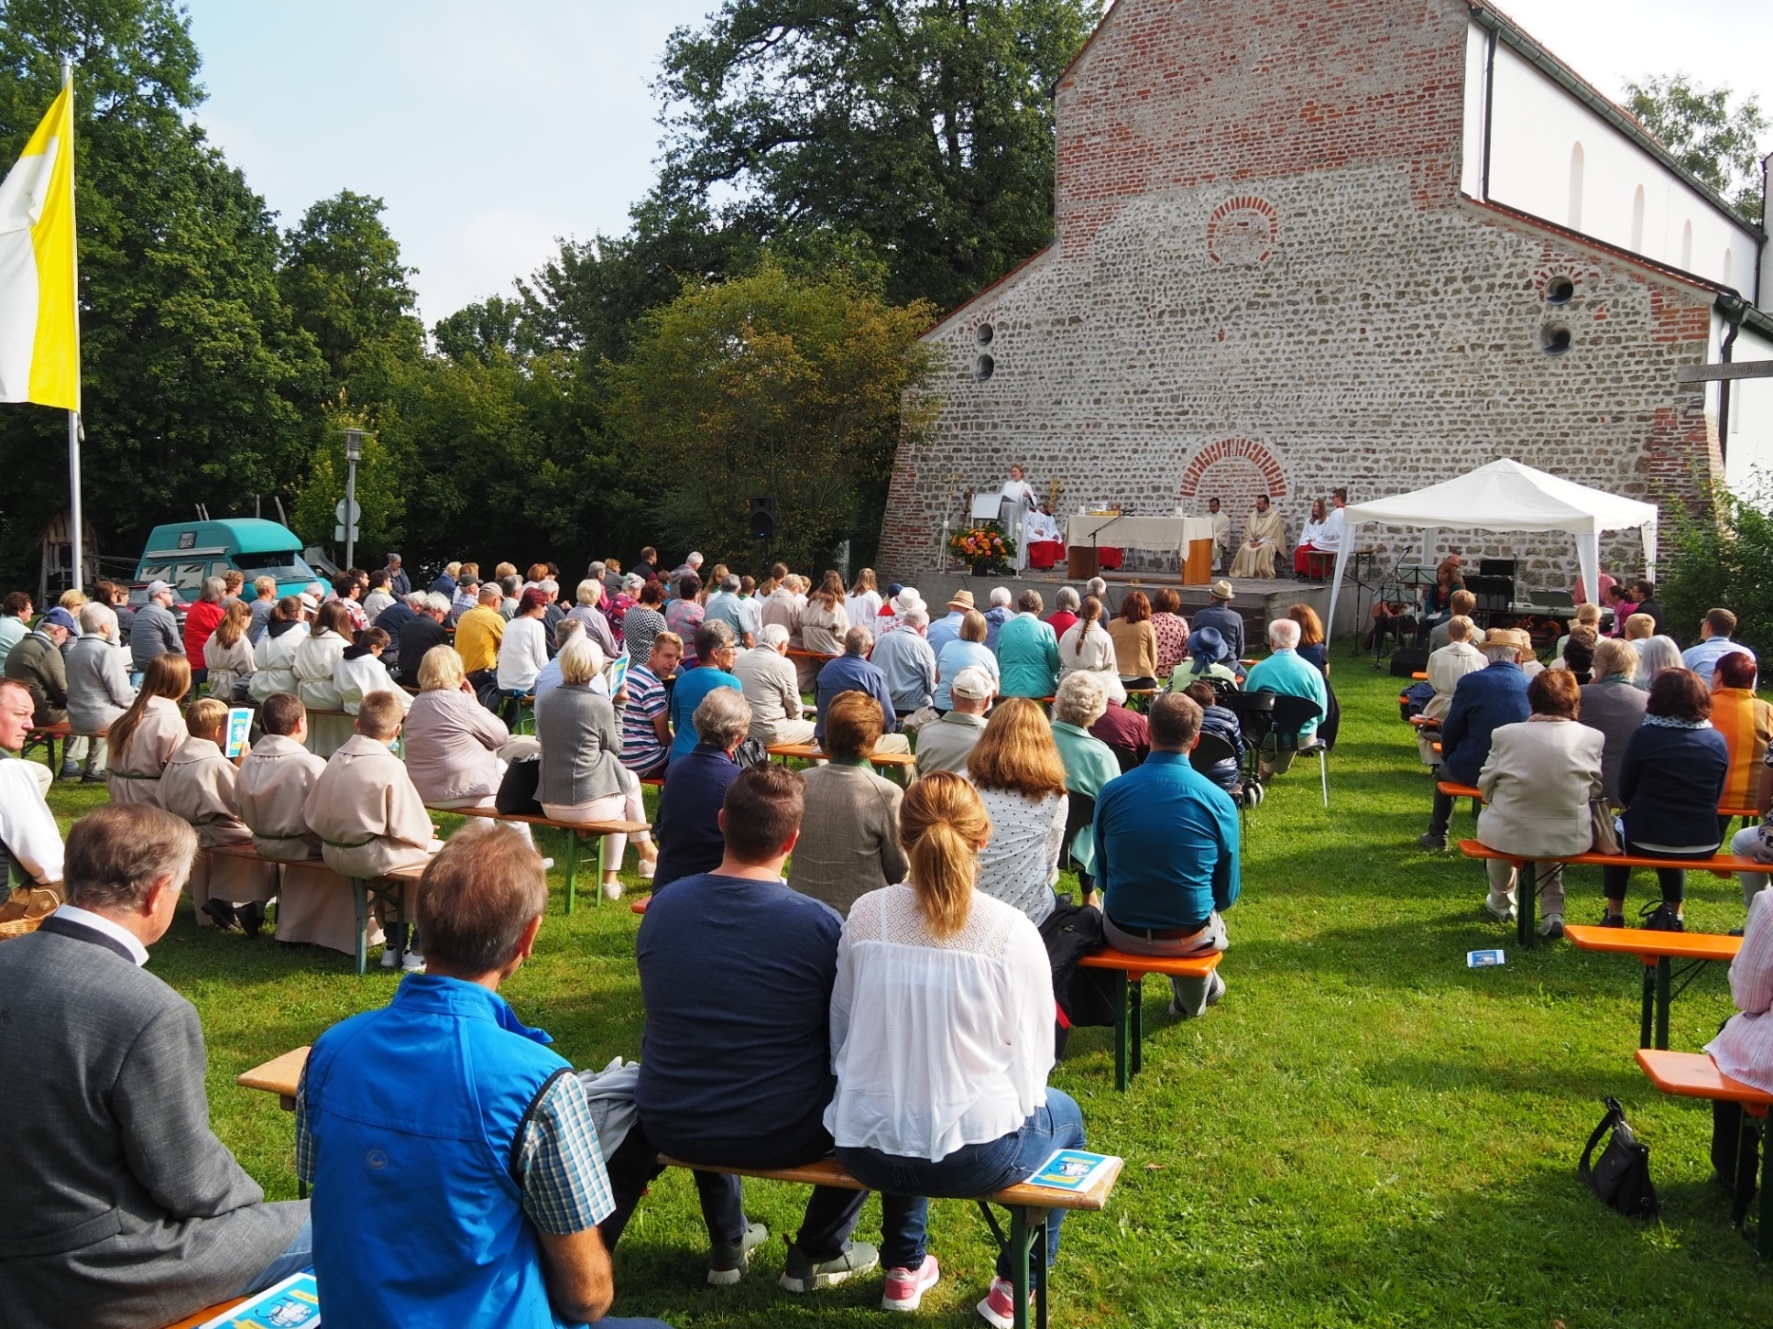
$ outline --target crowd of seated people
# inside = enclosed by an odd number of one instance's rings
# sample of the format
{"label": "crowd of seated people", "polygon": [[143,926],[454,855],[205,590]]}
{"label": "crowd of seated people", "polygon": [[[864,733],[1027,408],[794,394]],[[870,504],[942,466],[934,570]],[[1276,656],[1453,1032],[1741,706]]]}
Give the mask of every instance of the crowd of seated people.
{"label": "crowd of seated people", "polygon": [[[1321,622],[1303,604],[1267,626],[1268,656],[1247,669],[1228,582],[1190,627],[1174,594],[1061,593],[1050,619],[1038,592],[991,594],[984,614],[960,591],[934,626],[915,588],[800,577],[779,566],[757,587],[697,558],[664,579],[646,558],[617,623],[601,567],[561,606],[557,569],[455,571],[447,588],[395,596],[389,577],[340,578],[330,596],[222,600],[195,678],[190,647],[148,656],[137,688],[106,605],[80,610],[68,686],[109,746],[93,758],[132,834],[159,845],[154,877],[107,896],[150,943],[186,883],[207,920],[256,932],[276,890],[277,938],[351,950],[357,936],[343,879],[425,870],[405,909],[417,931],[386,930],[383,964],[412,974],[392,1003],[320,1036],[299,1097],[300,1174],[317,1185],[311,1223],[279,1215],[228,1287],[167,1278],[195,1307],[311,1262],[339,1319],[435,1314],[443,1301],[593,1319],[613,1297],[609,1258],[665,1154],[706,1167],[788,1167],[832,1154],[883,1198],[878,1245],[854,1237],[866,1192],[815,1188],[780,1272],[784,1289],[803,1294],[883,1269],[882,1306],[911,1311],[942,1275],[926,1229],[929,1197],[978,1195],[1019,1179],[1055,1148],[1086,1143],[1081,1109],[1045,1083],[1053,1062],[1055,988],[1041,925],[1057,911],[1060,869],[1071,862],[1108,944],[1139,955],[1182,956],[1227,948],[1226,916],[1241,894],[1237,798],[1248,775],[1235,693],[1266,692],[1315,704],[1300,743],[1332,714]],[[1586,849],[1596,800],[1612,800],[1629,850],[1670,859],[1648,926],[1681,927],[1681,859],[1710,857],[1729,835],[1719,806],[1769,805],[1771,711],[1755,697],[1755,661],[1720,610],[1708,616],[1692,667],[1664,663],[1655,631],[1604,638],[1579,618],[1553,668],[1536,672],[1526,635],[1450,615],[1429,667],[1447,774],[1484,791],[1479,839],[1551,858]],[[647,821],[642,781],[661,781],[653,834],[636,835],[640,873],[655,889],[636,943],[647,1028],[626,1131],[591,1127],[589,1078],[573,1077],[496,995],[533,949],[547,892],[529,828],[471,823],[439,843],[429,811],[492,807],[514,765],[535,759],[540,809],[556,822]],[[739,1283],[766,1239],[732,1174],[694,1174],[708,1235],[708,1282]],[[94,928],[34,816],[39,790],[21,813],[0,812],[35,884],[69,904],[51,938]],[[423,1256],[433,1291],[363,1272],[402,1217],[422,1213],[441,1237]],[[523,1175],[464,1189],[442,1178],[481,1167],[438,1126],[471,1110]],[[376,1085],[451,1044],[464,1048],[423,1104],[378,1117]],[[1550,935],[1562,929],[1562,883],[1554,868],[1530,885],[1492,862],[1486,908],[1508,918],[1521,888],[1541,892]],[[389,1198],[359,1161],[377,1139],[414,1149],[411,1183]],[[1227,993],[1219,974],[1172,982],[1172,1016],[1197,1019]],[[224,751],[230,701],[254,706],[254,742],[236,758]],[[988,1323],[1011,1322],[1007,1263],[978,1301]],[[1735,837],[1735,851],[1773,866],[1772,817]],[[19,726],[36,717],[37,698],[22,684],[0,688],[0,741],[13,697]],[[767,748],[813,742],[821,752],[802,772],[768,762]],[[1607,923],[1621,923],[1629,871],[1606,870]],[[1259,753],[1263,781],[1282,775],[1298,746],[1271,742]],[[625,836],[607,836],[605,890],[618,895]],[[888,780],[869,759],[909,751],[916,766]],[[1753,928],[1767,876],[1743,874]],[[535,736],[514,734],[514,722],[534,700]],[[446,1270],[498,1268],[499,1278],[449,1279]],[[484,1030],[453,1015],[469,1005],[488,1014]],[[276,1212],[237,1187],[236,1208]],[[1201,735],[1216,739],[1213,761],[1193,759]],[[230,845],[280,864],[228,859]],[[1127,690],[1156,692],[1141,714]]]}

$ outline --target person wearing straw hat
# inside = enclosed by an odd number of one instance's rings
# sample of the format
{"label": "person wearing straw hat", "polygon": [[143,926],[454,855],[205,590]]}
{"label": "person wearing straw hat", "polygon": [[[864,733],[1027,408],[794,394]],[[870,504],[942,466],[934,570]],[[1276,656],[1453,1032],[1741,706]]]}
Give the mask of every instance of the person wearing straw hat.
{"label": "person wearing straw hat", "polygon": [[928,640],[933,651],[939,659],[943,645],[959,639],[961,625],[967,613],[975,611],[975,603],[971,590],[958,590],[947,603],[948,614],[942,619],[932,622],[929,629]]}
{"label": "person wearing straw hat", "polygon": [[1233,665],[1245,655],[1245,625],[1242,615],[1231,606],[1235,593],[1232,581],[1221,578],[1212,583],[1210,589],[1211,602],[1208,607],[1195,613],[1190,624],[1196,630],[1209,627],[1217,631],[1230,653],[1230,661]]}

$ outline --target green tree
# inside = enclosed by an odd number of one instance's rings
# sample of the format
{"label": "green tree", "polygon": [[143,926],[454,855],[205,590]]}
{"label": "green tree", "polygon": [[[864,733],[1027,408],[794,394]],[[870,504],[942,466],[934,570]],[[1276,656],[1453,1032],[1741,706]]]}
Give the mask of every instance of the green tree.
{"label": "green tree", "polygon": [[1627,107],[1683,166],[1730,203],[1744,219],[1757,224],[1761,222],[1762,202],[1758,141],[1770,126],[1754,94],[1736,100],[1727,85],[1709,89],[1680,73],[1669,76],[1650,76],[1626,83]]}
{"label": "green tree", "polygon": [[753,566],[764,552],[747,535],[748,496],[769,494],[779,502],[779,534],[770,552],[800,565],[820,564],[847,537],[859,558],[871,561],[895,450],[904,435],[926,428],[933,405],[916,393],[907,412],[906,393],[926,380],[930,358],[917,338],[934,311],[926,302],[896,307],[884,299],[878,274],[843,265],[804,275],[768,257],[752,275],[685,289],[674,301],[646,316],[628,361],[608,367],[608,430],[650,504],[660,543],[691,542],[714,558]]}
{"label": "green tree", "polygon": [[530,354],[542,348],[536,330],[528,317],[524,302],[495,295],[484,301],[467,306],[434,324],[432,336],[436,351],[450,360],[474,359],[489,364],[496,355],[517,356]]}
{"label": "green tree", "polygon": [[1723,605],[1736,613],[1740,624],[1735,637],[1752,647],[1763,660],[1773,654],[1773,477],[1762,475],[1740,495],[1716,485],[1707,504],[1695,513],[1679,502],[1664,503],[1663,512],[1671,515],[1665,541],[1671,552],[1658,578],[1658,595],[1677,636],[1696,641],[1699,623],[1708,609]]}
{"label": "green tree", "polygon": [[701,30],[679,29],[668,42],[659,87],[666,111],[666,156],[654,203],[668,212],[710,209],[712,197],[736,195],[713,211],[722,224],[773,241],[821,230],[867,237],[888,269],[885,296],[896,303],[923,298],[951,308],[1051,240],[1054,157],[1053,87],[1104,9],[1100,0],[727,0]]}
{"label": "green tree", "polygon": [[[81,297],[86,510],[107,557],[133,562],[148,527],[205,503],[214,514],[252,510],[255,495],[278,493],[306,462],[306,434],[301,401],[313,399],[323,379],[313,341],[292,325],[275,283],[278,236],[265,206],[188,118],[199,102],[198,57],[184,15],[171,0],[0,0],[0,162],[8,166],[56,94],[61,54],[75,58],[77,207]],[[39,407],[0,407],[0,465],[7,477],[0,526],[0,566],[12,579],[35,578],[37,534],[50,515],[68,507],[63,415]]]}
{"label": "green tree", "polygon": [[416,297],[407,280],[416,270],[402,264],[399,246],[382,222],[383,200],[346,191],[312,205],[284,240],[279,285],[297,325],[313,337],[331,374],[331,396],[377,391],[392,362],[414,360],[422,351],[423,329],[414,312]]}
{"label": "green tree", "polygon": [[[344,450],[345,429],[373,430],[368,418],[357,412],[328,412],[313,420],[308,432],[313,448],[307,475],[297,495],[290,516],[293,530],[307,543],[332,548],[342,564],[344,543],[334,539],[337,503],[345,497],[348,471]],[[403,455],[370,431],[362,441],[362,455],[357,468],[355,496],[361,510],[356,545],[358,565],[386,550],[401,548],[405,542],[405,517],[408,485]]]}

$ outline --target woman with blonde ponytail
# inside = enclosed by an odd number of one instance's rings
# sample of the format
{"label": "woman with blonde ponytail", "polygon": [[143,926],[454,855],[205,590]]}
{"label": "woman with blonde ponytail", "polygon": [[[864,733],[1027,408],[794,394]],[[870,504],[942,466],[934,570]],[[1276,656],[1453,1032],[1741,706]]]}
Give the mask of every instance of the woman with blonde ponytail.
{"label": "woman with blonde ponytail", "polygon": [[[1054,997],[1047,954],[1036,926],[1020,910],[977,890],[978,856],[993,831],[983,804],[969,780],[953,772],[933,772],[912,784],[900,807],[899,836],[909,864],[909,882],[866,893],[852,904],[840,941],[829,1027],[838,1088],[824,1118],[842,1164],[868,1187],[897,1195],[966,1197],[984,1194],[1025,1179],[1057,1148],[1083,1148],[1085,1139],[1081,1110],[1072,1098],[1045,1085],[1053,1063]],[[939,1277],[938,1263],[926,1250],[927,1201],[916,1200],[898,1223],[883,1223],[881,1261],[888,1269],[882,1306],[910,1311]],[[1008,1327],[1014,1314],[1007,1253],[978,1311],[990,1324]],[[1048,1263],[1058,1254],[1057,1210],[1048,1234]]]}

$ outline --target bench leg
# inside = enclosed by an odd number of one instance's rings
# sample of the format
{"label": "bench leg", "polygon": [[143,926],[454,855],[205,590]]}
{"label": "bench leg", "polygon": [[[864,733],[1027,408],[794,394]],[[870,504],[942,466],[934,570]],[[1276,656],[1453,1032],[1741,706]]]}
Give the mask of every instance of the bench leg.
{"label": "bench leg", "polygon": [[1655,1048],[1665,1051],[1669,1046],[1669,1026],[1671,1001],[1671,957],[1664,956],[1659,958],[1656,968],[1656,1015]]}
{"label": "bench leg", "polygon": [[1128,1044],[1130,1017],[1130,985],[1126,971],[1120,971],[1116,978],[1117,996],[1115,1041],[1115,1086],[1118,1092],[1125,1092],[1128,1080]]}
{"label": "bench leg", "polygon": [[[1759,1217],[1757,1235],[1757,1250],[1763,1260],[1773,1260],[1773,1156],[1773,1130],[1766,1127],[1773,1119],[1764,1115],[1758,1119],[1763,1125],[1761,1147],[1762,1158]],[[1745,1111],[1743,1115],[1744,1131],[1742,1148],[1752,1141],[1755,1118]]]}
{"label": "bench leg", "polygon": [[1640,1039],[1639,1048],[1652,1048],[1653,1023],[1656,1006],[1656,965],[1646,960],[1643,967]]}
{"label": "bench leg", "polygon": [[607,873],[607,849],[608,837],[599,835],[597,839],[597,875],[594,890],[594,907],[602,908],[604,900],[603,884]]}
{"label": "bench leg", "polygon": [[1029,1329],[1030,1291],[1033,1295],[1036,1329],[1047,1329],[1046,1225],[1048,1211],[1017,1207],[1011,1209],[1010,1251],[1012,1272],[1014,1329]]}
{"label": "bench leg", "polygon": [[1138,1074],[1142,1068],[1142,976],[1134,976],[1129,983],[1129,1026],[1130,1055],[1129,1078]]}
{"label": "bench leg", "polygon": [[1517,873],[1517,942],[1522,950],[1531,949],[1535,943],[1535,918],[1538,887],[1539,865],[1535,862],[1527,862]]}
{"label": "bench leg", "polygon": [[579,838],[576,830],[568,830],[567,835],[567,843],[565,853],[566,900],[565,907],[566,914],[571,915],[575,908],[577,862],[579,847]]}
{"label": "bench leg", "polygon": [[354,877],[351,881],[356,921],[355,954],[355,974],[361,978],[366,972],[367,934],[369,907],[367,882]]}

